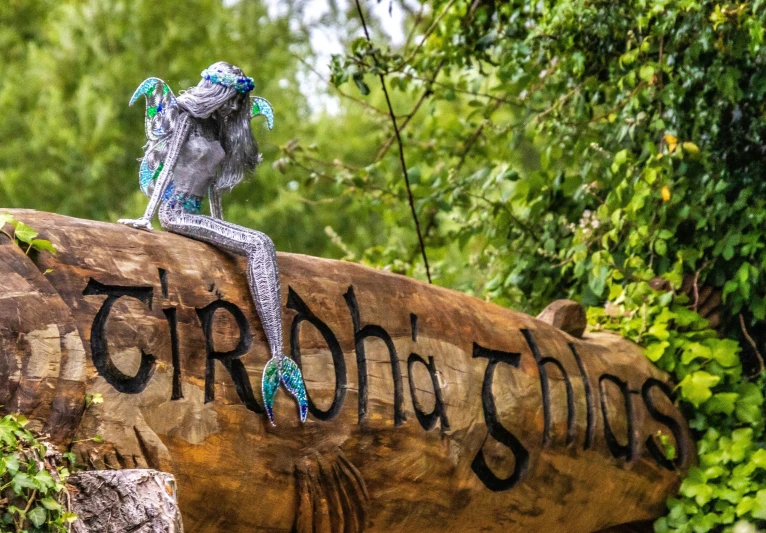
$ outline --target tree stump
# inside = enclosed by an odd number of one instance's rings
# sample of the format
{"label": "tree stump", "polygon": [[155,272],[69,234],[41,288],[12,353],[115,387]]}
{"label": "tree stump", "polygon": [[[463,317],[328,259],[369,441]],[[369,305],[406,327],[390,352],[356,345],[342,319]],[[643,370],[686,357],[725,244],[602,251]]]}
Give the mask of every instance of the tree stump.
{"label": "tree stump", "polygon": [[72,531],[76,533],[183,533],[181,517],[176,501],[175,481],[172,475],[151,470],[117,470],[115,471],[98,471],[78,472],[71,475],[67,483],[73,510],[78,516],[78,520],[74,523]]}
{"label": "tree stump", "polygon": [[[82,463],[93,469],[149,468],[173,473],[179,485],[179,502],[186,529],[197,532],[408,532],[476,531],[588,533],[627,523],[651,520],[666,513],[665,503],[696,458],[688,426],[674,401],[669,377],[650,364],[637,346],[614,335],[586,333],[580,339],[535,318],[452,291],[354,264],[291,254],[279,254],[286,351],[302,368],[310,400],[309,419],[301,425],[295,402],[283,391],[275,398],[276,427],[267,423],[260,393],[260,378],[270,353],[247,287],[244,259],[181,236],[16,209],[12,213],[53,242],[59,253],[24,256],[13,243],[0,243],[0,404],[25,412],[63,445],[70,443]],[[84,409],[83,394],[101,393],[104,403]],[[668,456],[658,442],[660,433],[670,438],[677,454]],[[87,440],[101,434],[104,443]]]}

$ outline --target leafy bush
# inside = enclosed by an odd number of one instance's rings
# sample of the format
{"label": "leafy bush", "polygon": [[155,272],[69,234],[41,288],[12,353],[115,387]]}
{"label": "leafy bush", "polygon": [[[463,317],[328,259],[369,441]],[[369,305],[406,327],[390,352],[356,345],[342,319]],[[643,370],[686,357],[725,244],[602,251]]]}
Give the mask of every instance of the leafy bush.
{"label": "leafy bush", "polygon": [[25,428],[28,421],[22,415],[8,415],[0,419],[0,533],[15,533],[26,532],[65,533],[70,529],[66,526],[74,521],[76,516],[65,509],[65,483],[69,473],[67,467],[50,465],[50,455],[47,447],[40,437]]}

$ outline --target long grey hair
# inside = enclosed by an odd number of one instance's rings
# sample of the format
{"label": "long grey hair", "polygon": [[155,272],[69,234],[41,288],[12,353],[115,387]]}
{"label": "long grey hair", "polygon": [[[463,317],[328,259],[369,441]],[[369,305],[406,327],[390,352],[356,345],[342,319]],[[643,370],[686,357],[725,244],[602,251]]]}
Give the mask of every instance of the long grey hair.
{"label": "long grey hair", "polygon": [[[261,159],[251,128],[251,113],[248,94],[239,92],[234,88],[217,84],[203,78],[197,85],[181,93],[177,100],[181,110],[198,119],[214,118],[218,126],[218,138],[226,154],[215,184],[217,190],[229,190],[242,181],[245,176],[253,171]],[[209,70],[221,70],[239,77],[244,77],[243,71],[237,67],[225,62],[217,62],[209,67]]]}

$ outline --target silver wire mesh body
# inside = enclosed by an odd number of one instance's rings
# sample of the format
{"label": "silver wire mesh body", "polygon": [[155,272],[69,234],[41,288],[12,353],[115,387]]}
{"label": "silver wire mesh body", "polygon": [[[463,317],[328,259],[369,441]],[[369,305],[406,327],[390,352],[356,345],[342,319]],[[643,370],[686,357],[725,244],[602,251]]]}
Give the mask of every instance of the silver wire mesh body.
{"label": "silver wire mesh body", "polygon": [[166,230],[212,244],[234,254],[247,257],[247,276],[250,291],[273,357],[281,360],[282,355],[281,287],[279,277],[275,247],[271,239],[262,232],[238,226],[229,222],[199,214],[188,213],[178,206],[173,207],[166,201],[161,206],[159,212],[160,223]]}

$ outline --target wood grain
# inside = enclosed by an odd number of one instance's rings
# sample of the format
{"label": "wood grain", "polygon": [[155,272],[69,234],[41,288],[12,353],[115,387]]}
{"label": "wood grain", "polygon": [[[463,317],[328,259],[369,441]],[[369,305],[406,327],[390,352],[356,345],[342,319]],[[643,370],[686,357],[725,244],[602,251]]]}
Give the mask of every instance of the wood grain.
{"label": "wood grain", "polygon": [[[75,451],[90,468],[153,468],[173,473],[177,480],[186,529],[193,532],[244,531],[352,532],[545,531],[586,533],[661,516],[684,471],[696,460],[687,425],[671,398],[667,376],[652,366],[635,345],[611,335],[585,332],[581,340],[534,318],[456,292],[354,264],[293,254],[279,254],[286,349],[301,365],[312,402],[308,422],[300,424],[296,405],[283,390],[276,396],[276,428],[269,425],[262,408],[259,376],[268,357],[267,345],[247,290],[244,261],[184,237],[30,211],[11,211],[55,244],[60,253],[23,258],[10,245],[0,246],[2,283],[0,289],[2,307],[0,389],[15,399],[35,348],[18,344],[19,334],[37,347],[59,330],[62,362],[67,331],[81,339],[84,368],[73,381],[90,393],[101,393],[105,401],[81,413],[53,408],[55,397],[73,398],[62,377],[29,390],[30,403],[2,401],[11,408],[24,408],[68,443],[76,435]],[[672,461],[657,446],[658,431],[671,437],[679,454]],[[107,442],[82,441],[101,434]],[[201,324],[210,317],[208,335]],[[29,331],[52,332],[31,337]]]}

